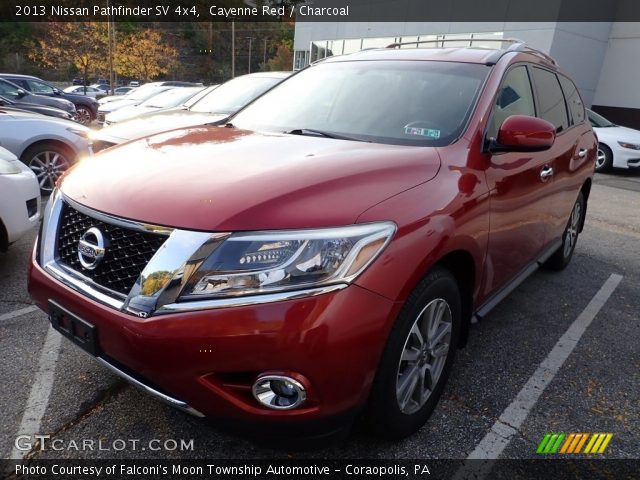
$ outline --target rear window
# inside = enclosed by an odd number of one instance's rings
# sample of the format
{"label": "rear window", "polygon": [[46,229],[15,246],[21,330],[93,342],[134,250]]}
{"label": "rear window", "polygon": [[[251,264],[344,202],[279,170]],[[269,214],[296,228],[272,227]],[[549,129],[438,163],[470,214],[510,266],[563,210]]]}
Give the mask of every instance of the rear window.
{"label": "rear window", "polygon": [[532,67],[532,74],[536,88],[539,110],[537,115],[553,124],[558,132],[566,130],[569,126],[569,122],[564,97],[558,79],[554,73],[537,67]]}
{"label": "rear window", "polygon": [[302,71],[284,82],[239,113],[232,121],[235,126],[243,129],[282,132],[311,129],[357,140],[391,144],[440,146],[449,144],[459,137],[472,110],[490,67],[485,65],[434,61],[346,61],[319,64]]}
{"label": "rear window", "polygon": [[585,108],[577,88],[572,81],[563,75],[558,75],[567,103],[573,124],[578,124],[584,122],[585,118]]}

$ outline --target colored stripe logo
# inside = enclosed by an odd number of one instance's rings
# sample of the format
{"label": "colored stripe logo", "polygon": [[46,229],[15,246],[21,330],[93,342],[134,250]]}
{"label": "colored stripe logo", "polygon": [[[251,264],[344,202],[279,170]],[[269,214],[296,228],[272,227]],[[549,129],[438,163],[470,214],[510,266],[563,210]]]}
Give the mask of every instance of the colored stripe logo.
{"label": "colored stripe logo", "polygon": [[613,433],[571,433],[567,434],[563,433],[547,433],[538,446],[536,453],[541,454],[603,454],[613,437]]}

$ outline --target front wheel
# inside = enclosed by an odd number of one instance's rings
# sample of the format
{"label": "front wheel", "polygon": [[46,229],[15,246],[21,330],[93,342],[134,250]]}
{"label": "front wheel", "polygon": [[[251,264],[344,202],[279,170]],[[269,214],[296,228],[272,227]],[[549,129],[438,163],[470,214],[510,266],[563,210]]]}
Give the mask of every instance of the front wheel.
{"label": "front wheel", "polygon": [[603,173],[607,172],[611,170],[613,166],[613,155],[611,150],[607,145],[600,144],[598,147],[596,160],[595,171],[599,173]]}
{"label": "front wheel", "polygon": [[378,370],[365,416],[366,423],[373,434],[388,439],[401,439],[417,431],[427,420],[437,404],[451,369],[460,333],[461,319],[461,299],[456,280],[447,270],[438,267],[430,272],[410,295],[391,332]]}
{"label": "front wheel", "polygon": [[73,156],[69,150],[53,143],[45,143],[32,146],[23,153],[21,159],[36,175],[40,187],[41,195],[49,195],[55,187],[56,182],[61,175],[70,167],[73,161]]}
{"label": "front wheel", "polygon": [[583,221],[583,217],[586,212],[584,197],[580,191],[571,213],[563,234],[562,244],[554,254],[547,261],[544,265],[547,269],[559,271],[563,269],[570,263],[577,241]]}
{"label": "front wheel", "polygon": [[92,122],[93,118],[90,110],[86,107],[82,106],[78,106],[75,113],[74,120],[83,125],[88,125]]}

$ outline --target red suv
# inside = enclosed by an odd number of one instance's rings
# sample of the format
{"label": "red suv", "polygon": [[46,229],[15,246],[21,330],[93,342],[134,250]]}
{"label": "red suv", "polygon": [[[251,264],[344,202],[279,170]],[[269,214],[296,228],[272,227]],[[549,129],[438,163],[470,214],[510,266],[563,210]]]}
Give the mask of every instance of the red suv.
{"label": "red suv", "polygon": [[474,317],[480,318],[541,265],[561,270],[570,261],[583,224],[594,170],[597,143],[576,86],[549,57],[515,42],[507,49],[461,48],[394,48],[371,50],[325,60],[299,72],[234,116],[225,127],[205,126],[170,131],[128,143],[81,162],[63,177],[51,198],[31,264],[29,290],[38,306],[48,313],[53,326],[108,367],[164,401],[196,415],[270,427],[271,439],[299,427],[308,435],[322,435],[362,414],[375,434],[398,439],[420,428],[434,409],[449,374],[456,348],[463,345]]}

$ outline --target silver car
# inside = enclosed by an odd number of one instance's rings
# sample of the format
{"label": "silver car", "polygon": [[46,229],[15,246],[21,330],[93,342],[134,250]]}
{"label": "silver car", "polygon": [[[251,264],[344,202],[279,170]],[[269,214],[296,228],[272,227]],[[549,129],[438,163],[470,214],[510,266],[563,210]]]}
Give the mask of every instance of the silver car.
{"label": "silver car", "polygon": [[61,174],[81,157],[90,153],[88,136],[89,129],[77,123],[67,120],[54,118],[28,112],[8,111],[0,110],[0,145],[14,154],[36,174],[42,194],[47,194],[51,192]]}

